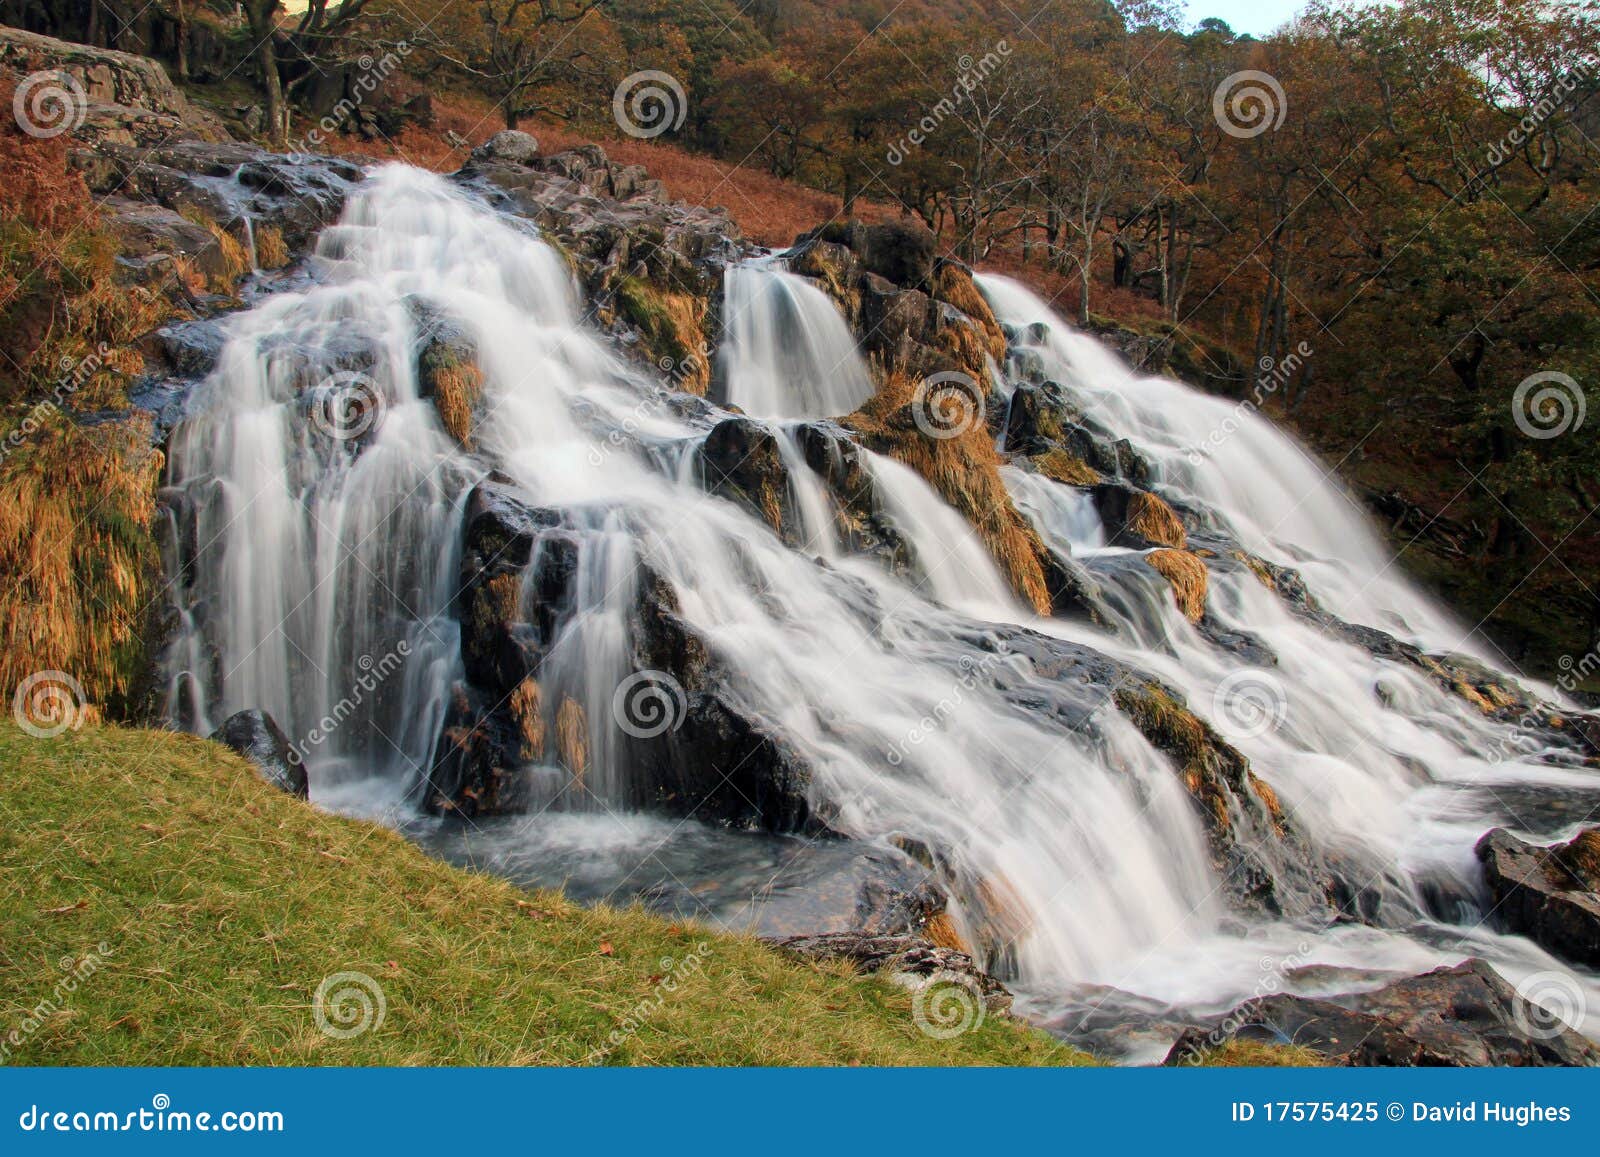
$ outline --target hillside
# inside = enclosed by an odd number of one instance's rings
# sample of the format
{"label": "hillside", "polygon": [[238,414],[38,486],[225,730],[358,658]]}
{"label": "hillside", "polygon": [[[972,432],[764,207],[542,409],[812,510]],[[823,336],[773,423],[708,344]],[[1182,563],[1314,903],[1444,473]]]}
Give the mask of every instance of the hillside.
{"label": "hillside", "polygon": [[[621,909],[576,907],[555,894],[533,894],[438,863],[390,830],[321,813],[262,783],[243,761],[215,743],[168,733],[92,727],[41,743],[7,723],[0,725],[0,863],[9,882],[0,905],[0,971],[6,978],[0,1025],[27,1033],[5,1059],[12,1064],[227,1065],[288,1064],[626,1064],[816,1065],[1077,1064],[1087,1059],[1038,1033],[998,1019],[946,1042],[919,1032],[905,991],[788,962],[756,942]],[[325,976],[361,972],[381,986],[386,1008],[381,1024],[346,1040],[318,1031],[314,997]],[[54,997],[60,1005],[28,1031],[37,1003]],[[83,978],[65,997],[55,986],[70,975]],[[338,1004],[330,989],[330,1019],[338,1029]]]}

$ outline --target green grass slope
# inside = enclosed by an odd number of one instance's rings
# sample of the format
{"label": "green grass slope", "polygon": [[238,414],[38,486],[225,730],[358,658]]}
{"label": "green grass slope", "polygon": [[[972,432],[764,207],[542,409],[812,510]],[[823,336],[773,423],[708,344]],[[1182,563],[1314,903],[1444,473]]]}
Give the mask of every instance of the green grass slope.
{"label": "green grass slope", "polygon": [[[441,864],[385,829],[318,812],[262,784],[242,761],[216,744],[171,733],[90,727],[42,741],[5,722],[0,731],[0,1060],[12,1064],[437,1064],[1016,1065],[1084,1063],[1086,1057],[1018,1024],[994,1018],[951,1040],[930,1039],[913,1023],[910,995],[890,985],[791,963],[755,942],[631,910],[587,909]],[[369,1028],[359,1033],[365,1010],[335,983],[320,1004],[316,993],[328,976],[364,973],[382,994],[367,990]]]}

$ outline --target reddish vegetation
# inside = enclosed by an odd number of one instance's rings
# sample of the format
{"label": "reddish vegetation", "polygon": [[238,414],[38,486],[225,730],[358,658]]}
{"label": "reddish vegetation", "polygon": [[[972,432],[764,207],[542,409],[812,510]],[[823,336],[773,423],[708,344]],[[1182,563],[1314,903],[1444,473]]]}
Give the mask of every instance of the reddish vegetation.
{"label": "reddish vegetation", "polygon": [[[758,244],[776,247],[789,246],[797,236],[839,216],[842,203],[837,196],[746,167],[688,151],[674,144],[621,137],[599,141],[611,159],[641,165],[664,183],[671,197],[696,205],[725,208],[747,237]],[[434,125],[430,128],[410,127],[393,142],[338,136],[328,141],[329,150],[381,160],[399,160],[436,171],[450,172],[465,162],[471,149],[502,128],[502,120],[492,104],[469,96],[434,96]],[[1022,262],[1020,246],[992,253],[980,266],[1024,280],[1066,314],[1077,308],[1079,289],[1075,278]],[[1160,319],[1161,309],[1154,301],[1108,284],[1096,284],[1095,311],[1119,319]],[[596,142],[596,134],[554,123],[530,123],[526,126],[549,152]],[[857,201],[855,217],[870,223],[890,221],[907,215],[896,206],[865,200]],[[450,135],[469,143],[452,147]]]}

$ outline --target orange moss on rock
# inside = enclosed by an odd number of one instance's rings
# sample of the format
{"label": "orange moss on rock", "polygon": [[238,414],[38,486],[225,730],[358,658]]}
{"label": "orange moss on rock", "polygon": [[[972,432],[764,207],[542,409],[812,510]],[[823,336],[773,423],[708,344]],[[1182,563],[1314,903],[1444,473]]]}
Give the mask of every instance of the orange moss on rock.
{"label": "orange moss on rock", "polygon": [[1165,549],[1153,551],[1145,556],[1145,562],[1162,575],[1172,587],[1177,606],[1191,622],[1198,623],[1204,617],[1208,587],[1208,573],[1204,563],[1192,553],[1184,550]]}
{"label": "orange moss on rock", "polygon": [[1146,540],[1179,550],[1187,549],[1187,536],[1183,524],[1172,507],[1157,495],[1144,491],[1137,491],[1130,498],[1125,526],[1128,530]]}
{"label": "orange moss on rock", "polygon": [[[885,453],[917,472],[970,523],[1016,592],[1040,614],[1049,615],[1052,603],[1045,570],[1047,551],[1036,532],[1014,505],[998,471],[1002,461],[989,435],[978,399],[918,396],[920,383],[901,371],[880,372],[881,388],[860,410],[842,420],[873,450]],[[948,411],[924,416],[923,424],[961,429],[955,437],[937,438],[924,432],[917,420],[916,408]]]}

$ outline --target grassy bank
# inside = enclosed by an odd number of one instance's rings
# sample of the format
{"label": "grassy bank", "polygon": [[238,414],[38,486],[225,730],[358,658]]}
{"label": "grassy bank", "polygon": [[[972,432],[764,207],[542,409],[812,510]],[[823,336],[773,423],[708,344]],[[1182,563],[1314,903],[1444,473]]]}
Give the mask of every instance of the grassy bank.
{"label": "grassy bank", "polygon": [[[585,909],[438,863],[386,829],[320,813],[260,783],[243,762],[215,744],[169,733],[91,727],[41,741],[7,722],[0,724],[0,1043],[10,1064],[991,1064],[1074,1064],[1088,1059],[1036,1032],[996,1019],[949,1041],[930,1039],[912,1021],[910,995],[889,985],[789,963],[757,943],[631,911]],[[346,1039],[318,1028],[316,992],[326,978],[345,971],[366,974],[382,992],[383,1021]],[[336,983],[324,1008],[335,1031],[360,1024],[360,1002],[338,1000]]]}

